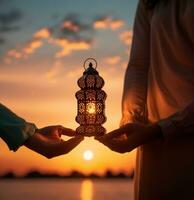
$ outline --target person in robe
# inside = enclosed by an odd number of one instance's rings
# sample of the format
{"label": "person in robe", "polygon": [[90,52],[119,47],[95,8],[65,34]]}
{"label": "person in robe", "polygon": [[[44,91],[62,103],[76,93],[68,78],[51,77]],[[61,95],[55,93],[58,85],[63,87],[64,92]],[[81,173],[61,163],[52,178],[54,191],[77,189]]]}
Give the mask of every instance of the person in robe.
{"label": "person in robe", "polygon": [[194,0],[140,0],[137,8],[134,25],[132,45],[129,62],[125,75],[124,88],[122,102],[122,112],[121,127],[102,137],[96,138],[101,142],[114,151],[121,153],[130,152],[137,147],[137,158],[135,173],[135,200],[194,200],[194,161],[193,157],[194,153]]}

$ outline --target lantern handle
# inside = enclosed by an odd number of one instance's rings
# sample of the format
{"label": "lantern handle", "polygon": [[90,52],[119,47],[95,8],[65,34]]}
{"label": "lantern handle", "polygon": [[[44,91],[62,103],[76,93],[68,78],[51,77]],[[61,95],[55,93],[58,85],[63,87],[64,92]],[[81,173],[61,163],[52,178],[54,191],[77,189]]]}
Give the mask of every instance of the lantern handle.
{"label": "lantern handle", "polygon": [[86,70],[87,69],[86,64],[90,59],[91,61],[89,64],[89,68],[90,66],[93,67],[92,62],[93,60],[95,64],[94,70],[95,69],[97,68],[97,61],[93,58],[87,58],[84,63],[84,69]]}

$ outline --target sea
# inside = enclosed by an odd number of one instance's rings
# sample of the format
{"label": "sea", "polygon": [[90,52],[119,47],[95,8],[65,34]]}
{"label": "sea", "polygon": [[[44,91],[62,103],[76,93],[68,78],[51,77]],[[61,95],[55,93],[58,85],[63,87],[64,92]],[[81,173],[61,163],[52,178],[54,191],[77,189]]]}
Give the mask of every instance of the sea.
{"label": "sea", "polygon": [[95,179],[23,179],[0,179],[0,200],[133,200],[133,181],[124,179],[105,179],[101,180]]}

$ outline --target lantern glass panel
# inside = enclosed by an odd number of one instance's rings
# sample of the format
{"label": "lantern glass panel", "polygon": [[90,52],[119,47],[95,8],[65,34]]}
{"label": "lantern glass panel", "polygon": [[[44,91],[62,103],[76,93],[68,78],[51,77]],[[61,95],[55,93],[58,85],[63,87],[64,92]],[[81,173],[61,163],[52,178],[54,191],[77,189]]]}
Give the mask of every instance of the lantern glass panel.
{"label": "lantern glass panel", "polygon": [[86,104],[86,110],[88,114],[95,114],[96,112],[96,104],[92,102],[90,102]]}

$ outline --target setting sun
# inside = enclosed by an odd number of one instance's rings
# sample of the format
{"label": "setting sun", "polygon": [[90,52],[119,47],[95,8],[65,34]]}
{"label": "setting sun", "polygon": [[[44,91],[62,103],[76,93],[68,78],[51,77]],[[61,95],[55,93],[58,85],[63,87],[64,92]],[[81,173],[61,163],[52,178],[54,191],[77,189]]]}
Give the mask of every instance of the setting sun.
{"label": "setting sun", "polygon": [[85,152],[84,150],[83,156],[84,160],[87,160],[88,161],[93,159],[93,155],[94,156],[92,151],[90,150],[86,150]]}

